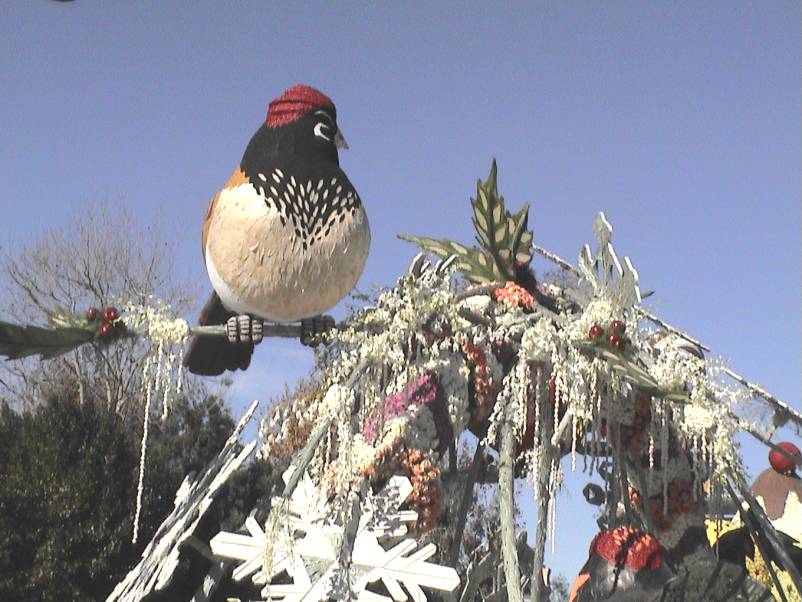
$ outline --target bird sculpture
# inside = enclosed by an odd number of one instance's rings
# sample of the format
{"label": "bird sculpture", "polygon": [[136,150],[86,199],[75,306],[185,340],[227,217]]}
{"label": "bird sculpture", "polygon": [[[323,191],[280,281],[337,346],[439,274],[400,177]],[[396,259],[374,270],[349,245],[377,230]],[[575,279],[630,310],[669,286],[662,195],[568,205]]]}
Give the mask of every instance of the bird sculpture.
{"label": "bird sculpture", "polygon": [[226,324],[228,337],[194,336],[183,363],[193,374],[218,375],[227,370],[247,369],[256,343],[261,340],[263,320],[280,323],[300,321],[302,333],[321,324],[315,319],[337,303],[353,289],[365,266],[370,243],[369,224],[361,199],[339,164],[338,149],[348,147],[338,125],[335,105],[326,95],[307,85],[294,85],[270,103],[265,122],[252,137],[237,168],[210,202],[202,228],[202,252],[213,292],[200,313],[199,325]]}

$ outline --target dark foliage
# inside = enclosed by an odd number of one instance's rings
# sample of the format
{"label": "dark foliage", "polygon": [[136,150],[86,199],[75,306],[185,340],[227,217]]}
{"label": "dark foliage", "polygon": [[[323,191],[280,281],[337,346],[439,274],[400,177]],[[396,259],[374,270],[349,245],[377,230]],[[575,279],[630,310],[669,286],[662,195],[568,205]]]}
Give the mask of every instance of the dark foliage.
{"label": "dark foliage", "polygon": [[[4,405],[0,410],[0,601],[103,600],[136,561],[163,518],[172,510],[175,492],[188,471],[198,471],[219,452],[234,426],[229,412],[218,399],[209,396],[197,404],[186,400],[177,403],[167,421],[153,420],[151,426],[140,535],[137,547],[131,544],[132,526],[138,471],[140,434],[123,424],[122,420],[101,403],[78,403],[72,394],[55,393],[33,412],[19,415]],[[258,495],[255,489],[266,485],[253,474],[259,467],[253,465],[249,479],[236,478],[225,493],[227,504],[217,504],[209,520],[215,525],[243,520]]]}
{"label": "dark foliage", "polygon": [[48,399],[35,413],[19,415],[4,407],[0,416],[0,547],[0,600],[92,600],[101,598],[124,572],[136,552],[130,542],[132,498],[136,487],[132,469],[136,463],[135,446],[115,415],[109,415],[94,404],[79,405],[67,398]]}

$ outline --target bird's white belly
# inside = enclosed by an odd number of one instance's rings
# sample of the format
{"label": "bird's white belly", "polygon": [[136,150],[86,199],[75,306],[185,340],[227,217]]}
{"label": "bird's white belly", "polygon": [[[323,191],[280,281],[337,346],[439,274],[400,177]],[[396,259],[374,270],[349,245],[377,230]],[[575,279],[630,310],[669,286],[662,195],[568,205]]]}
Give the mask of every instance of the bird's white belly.
{"label": "bird's white belly", "polygon": [[234,312],[251,314],[275,321],[293,321],[314,316],[329,310],[352,290],[363,270],[367,257],[370,241],[369,225],[362,207],[333,224],[328,235],[305,249],[290,223],[282,224],[277,210],[269,206],[249,183],[221,191],[210,223],[205,252],[207,270],[211,283],[226,308]]}

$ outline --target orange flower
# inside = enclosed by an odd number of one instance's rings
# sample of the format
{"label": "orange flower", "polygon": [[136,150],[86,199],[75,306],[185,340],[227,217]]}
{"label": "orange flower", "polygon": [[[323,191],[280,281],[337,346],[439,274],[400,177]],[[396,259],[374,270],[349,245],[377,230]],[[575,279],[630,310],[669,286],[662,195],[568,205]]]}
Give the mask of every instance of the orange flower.
{"label": "orange flower", "polygon": [[514,282],[508,281],[503,288],[497,288],[493,290],[493,297],[499,302],[505,305],[510,309],[514,309],[518,307],[523,307],[531,310],[535,302],[533,295]]}
{"label": "orange flower", "polygon": [[410,479],[413,489],[410,499],[411,506],[418,514],[417,528],[419,532],[425,532],[436,526],[437,518],[443,506],[443,494],[439,480],[439,470],[434,467],[426,454],[417,449],[400,449],[396,455],[396,459],[402,470]]}

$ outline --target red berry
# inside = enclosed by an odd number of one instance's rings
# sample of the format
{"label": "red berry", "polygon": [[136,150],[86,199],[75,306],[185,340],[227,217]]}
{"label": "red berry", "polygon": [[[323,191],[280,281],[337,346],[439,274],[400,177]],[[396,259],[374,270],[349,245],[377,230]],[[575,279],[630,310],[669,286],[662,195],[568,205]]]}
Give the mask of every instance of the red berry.
{"label": "red berry", "polygon": [[623,343],[620,337],[617,333],[613,332],[608,335],[607,340],[610,345],[620,350],[623,346]]}
{"label": "red berry", "polygon": [[625,323],[619,320],[613,320],[611,324],[611,327],[613,331],[618,333],[622,333],[624,332],[626,327]]}
{"label": "red berry", "polygon": [[[777,472],[783,474],[787,474],[794,471],[796,465],[790,458],[773,448],[769,454],[769,461],[772,468]],[[802,456],[799,449],[793,444],[789,442],[781,442],[776,446],[795,456]]]}
{"label": "red berry", "polygon": [[104,308],[102,315],[103,320],[107,322],[112,322],[118,318],[118,312],[116,308],[112,306]]}
{"label": "red berry", "polygon": [[91,307],[87,310],[86,315],[86,320],[89,322],[94,322],[97,318],[98,314],[98,310],[94,307]]}
{"label": "red berry", "polygon": [[603,332],[603,330],[600,325],[596,324],[593,324],[589,330],[589,336],[592,338],[597,338],[601,336]]}
{"label": "red berry", "polygon": [[99,328],[99,332],[101,336],[105,337],[110,335],[112,331],[112,325],[107,322],[103,322]]}

